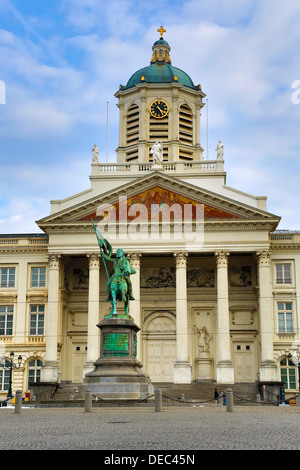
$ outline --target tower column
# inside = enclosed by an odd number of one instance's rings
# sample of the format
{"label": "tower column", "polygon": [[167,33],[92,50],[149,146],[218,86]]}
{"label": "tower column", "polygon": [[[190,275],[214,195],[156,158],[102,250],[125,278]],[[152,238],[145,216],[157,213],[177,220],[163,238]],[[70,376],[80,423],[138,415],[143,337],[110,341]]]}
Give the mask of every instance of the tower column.
{"label": "tower column", "polygon": [[229,253],[221,251],[215,253],[217,260],[217,306],[218,310],[217,315],[217,332],[218,354],[218,361],[216,371],[218,383],[224,383],[229,384],[234,383],[234,368],[231,360],[230,343],[229,320],[229,308],[228,285],[228,259]]}
{"label": "tower column", "polygon": [[45,363],[41,371],[41,382],[56,383],[59,381],[60,371],[58,360],[58,323],[60,302],[59,295],[60,260],[61,256],[59,255],[53,254],[49,256],[49,268],[48,291],[48,304],[47,309],[46,332],[46,354]]}
{"label": "tower column", "polygon": [[186,270],[187,266],[187,253],[180,252],[174,254],[176,261],[176,352],[177,358],[174,367],[174,383],[191,383],[191,371],[188,359],[188,335],[187,312],[187,274]]}
{"label": "tower column", "polygon": [[100,339],[99,328],[96,326],[99,322],[100,292],[100,255],[96,254],[92,254],[88,255],[89,261],[89,282],[88,305],[88,326],[87,349],[87,355],[86,362],[83,369],[83,377],[88,372],[94,369],[93,363],[100,357]]}

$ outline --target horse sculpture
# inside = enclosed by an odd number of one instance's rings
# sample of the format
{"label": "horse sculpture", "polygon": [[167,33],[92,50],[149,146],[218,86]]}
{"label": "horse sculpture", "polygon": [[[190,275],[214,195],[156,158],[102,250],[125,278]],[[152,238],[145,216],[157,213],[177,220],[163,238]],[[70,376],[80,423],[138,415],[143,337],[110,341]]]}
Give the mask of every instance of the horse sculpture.
{"label": "horse sculpture", "polygon": [[[95,231],[107,274],[108,280],[106,288],[107,292],[107,302],[111,301],[112,307],[110,314],[117,315],[117,301],[120,301],[124,303],[125,314],[129,315],[128,309],[130,300],[134,300],[130,276],[131,275],[136,273],[135,269],[131,266],[129,259],[125,255],[123,250],[119,248],[117,250],[115,258],[112,258],[112,248],[108,241],[106,240],[96,228],[92,219]],[[113,273],[111,277],[109,277],[105,262],[105,260],[113,263]]]}

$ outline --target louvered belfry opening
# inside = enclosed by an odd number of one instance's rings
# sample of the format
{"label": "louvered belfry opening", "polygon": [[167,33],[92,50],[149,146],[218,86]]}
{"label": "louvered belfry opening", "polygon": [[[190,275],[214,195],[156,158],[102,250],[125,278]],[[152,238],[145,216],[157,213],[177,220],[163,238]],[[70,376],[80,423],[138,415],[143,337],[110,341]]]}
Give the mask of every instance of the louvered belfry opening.
{"label": "louvered belfry opening", "polygon": [[[163,144],[169,140],[169,117],[168,115],[163,118],[159,119],[155,119],[154,117],[150,116],[149,129],[149,139],[152,144],[157,140],[162,143],[163,149],[163,159],[168,161],[168,150],[167,146]],[[150,160],[152,160],[152,156],[150,156]]]}
{"label": "louvered belfry opening", "polygon": [[184,104],[180,107],[179,114],[179,138],[180,142],[184,144],[193,145],[193,117],[191,108],[188,105]]}
{"label": "louvered belfry opening", "polygon": [[179,159],[184,160],[189,160],[193,159],[193,151],[189,147],[193,145],[194,141],[193,128],[193,116],[191,108],[186,104],[182,104],[179,110],[179,140],[181,145],[179,149]]}
{"label": "louvered belfry opening", "polygon": [[137,146],[139,139],[139,108],[136,104],[132,104],[129,108],[126,115],[126,146],[135,146],[132,148],[128,148],[128,151],[126,153],[126,161],[130,161],[138,159],[138,150]]}

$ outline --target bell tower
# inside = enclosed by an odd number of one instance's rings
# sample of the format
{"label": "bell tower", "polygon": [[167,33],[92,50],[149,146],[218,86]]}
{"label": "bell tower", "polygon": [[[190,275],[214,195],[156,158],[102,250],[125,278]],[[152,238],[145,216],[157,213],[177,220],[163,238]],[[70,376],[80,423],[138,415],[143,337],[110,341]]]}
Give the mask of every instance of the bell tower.
{"label": "bell tower", "polygon": [[160,38],[153,44],[150,65],[139,70],[132,75],[125,86],[120,85],[119,91],[114,95],[118,98],[119,116],[119,144],[117,150],[118,163],[143,162],[147,163],[152,161],[151,148],[156,140],[161,143],[163,150],[163,160],[172,162],[177,161],[193,161],[202,160],[203,149],[200,140],[200,121],[201,109],[204,105],[203,100],[205,96],[200,85],[195,85],[189,76],[182,70],[172,65],[170,54],[171,49],[167,41],[163,38],[163,33],[167,31],[162,26],[157,30],[160,34]]}

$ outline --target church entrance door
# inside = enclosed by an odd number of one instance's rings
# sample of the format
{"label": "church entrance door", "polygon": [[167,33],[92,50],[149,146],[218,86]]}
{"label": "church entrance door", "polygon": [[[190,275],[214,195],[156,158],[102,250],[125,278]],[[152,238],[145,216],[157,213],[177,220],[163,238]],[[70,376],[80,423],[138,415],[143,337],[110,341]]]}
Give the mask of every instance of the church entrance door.
{"label": "church entrance door", "polygon": [[174,365],[176,361],[176,330],[175,317],[172,312],[164,311],[156,311],[149,315],[147,321],[145,322],[146,338],[146,370],[150,377],[152,382],[174,382]]}
{"label": "church entrance door", "polygon": [[149,340],[147,344],[147,372],[150,376],[152,382],[174,382],[174,374],[173,370],[176,359],[176,340]]}

